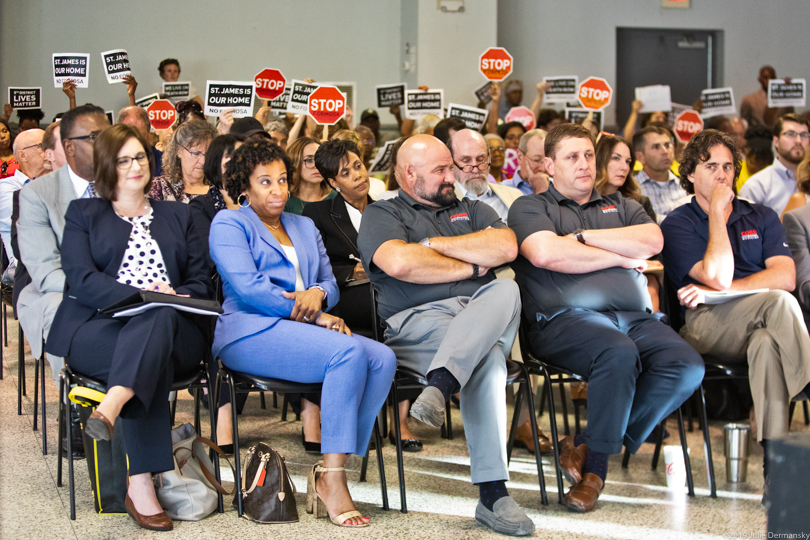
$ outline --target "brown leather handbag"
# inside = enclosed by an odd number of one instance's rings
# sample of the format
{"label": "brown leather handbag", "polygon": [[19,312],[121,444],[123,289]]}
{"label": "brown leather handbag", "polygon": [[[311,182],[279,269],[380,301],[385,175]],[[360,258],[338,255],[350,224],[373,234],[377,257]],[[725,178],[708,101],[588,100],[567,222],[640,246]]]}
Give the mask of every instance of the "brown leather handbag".
{"label": "brown leather handbag", "polygon": [[[241,490],[236,496],[243,496],[243,516],[252,521],[266,524],[299,522],[295,498],[295,487],[290,477],[283,457],[264,443],[259,443],[249,449],[246,455]],[[234,506],[238,501],[234,500]]]}

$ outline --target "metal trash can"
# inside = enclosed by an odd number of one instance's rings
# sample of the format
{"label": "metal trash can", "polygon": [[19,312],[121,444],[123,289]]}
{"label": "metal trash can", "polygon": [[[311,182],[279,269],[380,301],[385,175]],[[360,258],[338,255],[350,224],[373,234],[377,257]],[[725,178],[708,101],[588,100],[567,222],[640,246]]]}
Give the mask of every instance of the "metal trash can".
{"label": "metal trash can", "polygon": [[732,423],[724,425],[724,450],[726,461],[726,481],[733,483],[745,482],[747,474],[747,466],[749,451],[749,443],[750,425],[739,423]]}

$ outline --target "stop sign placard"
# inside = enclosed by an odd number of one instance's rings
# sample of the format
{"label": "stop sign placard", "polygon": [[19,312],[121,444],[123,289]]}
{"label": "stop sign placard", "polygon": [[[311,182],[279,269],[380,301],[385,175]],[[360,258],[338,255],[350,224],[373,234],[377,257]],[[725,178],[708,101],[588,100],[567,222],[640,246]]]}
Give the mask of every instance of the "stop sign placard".
{"label": "stop sign placard", "polygon": [[595,110],[602,110],[610,104],[612,96],[612,89],[605,79],[598,77],[590,77],[584,81],[579,85],[577,97],[584,108]]}
{"label": "stop sign placard", "polygon": [[279,70],[266,68],[257,74],[254,78],[254,91],[256,96],[261,99],[268,100],[272,100],[283,94],[286,84],[286,79]]}
{"label": "stop sign placard", "polygon": [[503,48],[497,47],[493,47],[484,52],[479,59],[479,70],[488,80],[495,81],[501,81],[511,74],[513,67],[513,57]]}
{"label": "stop sign placard", "polygon": [[346,103],[345,98],[339,89],[333,86],[320,86],[308,96],[308,114],[319,124],[333,125],[345,115],[345,109]]}
{"label": "stop sign placard", "polygon": [[685,143],[689,142],[693,136],[703,130],[704,124],[703,120],[698,112],[690,109],[687,109],[680,113],[676,118],[674,125],[675,132],[679,140]]}
{"label": "stop sign placard", "polygon": [[515,121],[520,122],[524,126],[527,131],[535,128],[536,121],[533,112],[528,107],[520,106],[511,108],[504,119],[506,123]]}
{"label": "stop sign placard", "polygon": [[150,124],[155,131],[160,131],[168,129],[176,120],[176,110],[174,105],[169,100],[159,99],[154,101],[148,106],[146,110],[150,120]]}

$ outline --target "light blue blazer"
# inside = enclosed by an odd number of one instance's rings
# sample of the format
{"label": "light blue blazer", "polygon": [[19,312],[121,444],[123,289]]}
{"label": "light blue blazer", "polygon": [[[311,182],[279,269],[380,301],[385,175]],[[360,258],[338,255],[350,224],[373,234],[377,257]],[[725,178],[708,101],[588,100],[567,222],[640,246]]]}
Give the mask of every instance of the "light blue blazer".
{"label": "light blue blazer", "polygon": [[[279,243],[249,206],[238,210],[225,210],[218,212],[212,222],[209,239],[210,253],[222,280],[224,296],[223,313],[218,319],[212,351],[215,359],[224,347],[240,339],[273,327],[282,319],[289,319],[295,301],[282,297],[282,291],[295,291],[296,276],[293,264],[287,259]],[[298,258],[305,287],[322,286],[327,292],[327,311],[339,301],[339,291],[320,234],[311,219],[286,212],[281,215],[281,220],[294,246]]]}

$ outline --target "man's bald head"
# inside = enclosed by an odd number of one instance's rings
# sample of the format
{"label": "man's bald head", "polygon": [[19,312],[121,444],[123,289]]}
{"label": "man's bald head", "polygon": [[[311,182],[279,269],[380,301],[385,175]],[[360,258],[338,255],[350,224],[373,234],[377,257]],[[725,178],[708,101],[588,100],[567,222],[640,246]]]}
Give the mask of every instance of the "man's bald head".
{"label": "man's bald head", "polygon": [[120,124],[129,125],[139,130],[148,141],[149,139],[150,129],[150,125],[148,113],[144,108],[137,106],[128,106],[121,109],[118,114],[118,123]]}
{"label": "man's bald head", "polygon": [[19,133],[14,142],[13,149],[14,155],[16,159],[20,164],[20,169],[24,174],[30,178],[41,176],[47,172],[45,165],[45,156],[42,147],[42,141],[44,134],[43,129],[33,128]]}
{"label": "man's bald head", "polygon": [[417,135],[409,138],[400,147],[396,157],[396,168],[398,180],[403,191],[419,202],[432,207],[446,206],[455,200],[453,189],[455,179],[452,173],[452,157],[447,147],[436,138],[430,135]]}
{"label": "man's bald head", "polygon": [[448,141],[447,145],[450,150],[454,165],[453,172],[457,183],[464,188],[464,192],[471,192],[477,196],[481,196],[487,192],[489,188],[488,182],[489,168],[489,150],[487,142],[481,134],[469,129],[464,129],[455,133]]}

